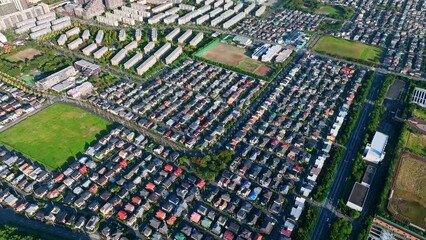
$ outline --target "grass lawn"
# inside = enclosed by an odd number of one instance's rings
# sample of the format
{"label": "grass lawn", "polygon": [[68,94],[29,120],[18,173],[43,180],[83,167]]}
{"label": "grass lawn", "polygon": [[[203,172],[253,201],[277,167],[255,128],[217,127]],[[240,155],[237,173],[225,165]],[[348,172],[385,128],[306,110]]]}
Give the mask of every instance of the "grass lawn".
{"label": "grass lawn", "polygon": [[354,11],[350,8],[345,6],[335,5],[322,5],[316,9],[315,12],[315,13],[319,14],[323,14],[328,16],[332,18],[339,19],[348,19],[353,15]]}
{"label": "grass lawn", "polygon": [[411,151],[412,152],[419,155],[424,156],[426,157],[426,143],[425,145],[426,139],[426,135],[410,132],[407,142],[405,147]]}
{"label": "grass lawn", "polygon": [[340,57],[345,59],[360,60],[364,62],[378,64],[381,56],[382,50],[381,48],[360,43],[332,37],[330,36],[324,36],[314,45],[313,49],[321,53],[328,54],[333,56]]}
{"label": "grass lawn", "polygon": [[51,170],[55,170],[64,164],[67,160],[84,151],[92,141],[96,140],[101,131],[107,128],[110,123],[94,115],[79,108],[63,104],[54,104],[0,134],[0,143],[12,148],[30,158],[44,165]]}
{"label": "grass lawn", "polygon": [[322,6],[317,9],[316,8],[316,13],[327,14],[339,14],[339,13],[338,9],[331,5],[326,5]]}
{"label": "grass lawn", "polygon": [[423,108],[417,107],[413,110],[413,115],[414,115],[419,118],[425,120],[426,120],[426,112]]}
{"label": "grass lawn", "polygon": [[411,222],[421,227],[426,227],[426,163],[420,160],[409,157],[405,157],[400,159],[402,162],[396,179],[395,190],[394,194],[390,203],[391,210],[400,214],[406,218]]}

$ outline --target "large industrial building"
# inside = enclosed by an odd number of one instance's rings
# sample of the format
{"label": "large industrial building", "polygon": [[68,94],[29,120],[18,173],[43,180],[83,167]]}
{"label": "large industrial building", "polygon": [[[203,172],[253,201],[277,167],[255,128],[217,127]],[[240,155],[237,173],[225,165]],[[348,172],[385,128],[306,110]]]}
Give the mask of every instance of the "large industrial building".
{"label": "large industrial building", "polygon": [[385,153],[385,148],[388,141],[388,135],[384,134],[380,132],[376,132],[371,143],[372,144],[367,144],[366,148],[363,155],[363,159],[365,160],[376,164],[380,162],[384,159]]}
{"label": "large industrial building", "polygon": [[365,172],[362,180],[361,183],[356,182],[354,185],[346,205],[351,208],[357,211],[361,212],[363,209],[365,203],[368,196],[369,190],[375,175],[376,169],[376,167],[372,165],[368,165],[367,168],[366,172]]}

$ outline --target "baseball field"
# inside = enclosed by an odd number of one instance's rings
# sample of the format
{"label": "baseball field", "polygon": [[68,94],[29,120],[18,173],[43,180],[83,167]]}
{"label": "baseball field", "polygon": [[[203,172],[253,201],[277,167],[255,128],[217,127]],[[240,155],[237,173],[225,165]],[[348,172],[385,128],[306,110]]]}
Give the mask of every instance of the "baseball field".
{"label": "baseball field", "polygon": [[215,62],[235,67],[243,71],[255,74],[261,76],[269,76],[275,70],[267,65],[257,60],[252,59],[248,54],[246,49],[234,46],[229,44],[223,43],[217,40],[206,47],[197,53],[196,56]]}

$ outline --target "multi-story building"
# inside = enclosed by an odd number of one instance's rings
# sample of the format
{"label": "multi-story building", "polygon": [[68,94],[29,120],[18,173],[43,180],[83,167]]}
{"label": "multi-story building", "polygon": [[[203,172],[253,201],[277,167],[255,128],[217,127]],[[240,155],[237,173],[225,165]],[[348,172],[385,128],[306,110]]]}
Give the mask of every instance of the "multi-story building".
{"label": "multi-story building", "polygon": [[188,30],[178,38],[178,43],[184,43],[192,34],[192,30],[190,29]]}
{"label": "multi-story building", "polygon": [[114,9],[120,7],[124,5],[124,1],[122,0],[105,0],[105,7],[108,9]]}
{"label": "multi-story building", "polygon": [[142,60],[143,56],[143,54],[138,52],[135,55],[126,62],[124,64],[124,68],[127,69],[131,68],[132,67],[136,64],[141,60]]}
{"label": "multi-story building", "polygon": [[99,74],[101,70],[101,68],[99,65],[89,62],[85,60],[79,60],[74,63],[75,68],[86,76],[90,76]]}
{"label": "multi-story building", "polygon": [[199,33],[191,40],[189,44],[192,46],[197,46],[199,42],[200,43],[201,42],[204,36],[205,35],[201,32]]}
{"label": "multi-story building", "polygon": [[166,64],[170,64],[174,61],[181,55],[183,51],[182,52],[182,48],[183,47],[179,46],[174,50],[165,58],[165,62]]}
{"label": "multi-story building", "polygon": [[105,6],[102,2],[102,0],[90,0],[82,10],[83,11],[77,11],[77,7],[74,14],[79,15],[86,19],[90,19],[96,16],[100,15],[105,12]]}
{"label": "multi-story building", "polygon": [[127,53],[127,50],[126,49],[122,49],[112,58],[111,59],[111,64],[114,65],[118,65],[125,57]]}
{"label": "multi-story building", "polygon": [[173,41],[173,40],[177,35],[178,33],[179,35],[180,29],[181,28],[176,28],[172,31],[167,35],[166,35],[165,39],[168,41]]}
{"label": "multi-story building", "polygon": [[93,57],[96,59],[98,59],[105,55],[106,52],[108,52],[108,48],[104,46],[98,50],[97,51],[93,53]]}
{"label": "multi-story building", "polygon": [[156,56],[151,56],[144,62],[139,66],[138,65],[137,70],[136,68],[138,74],[141,75],[143,74],[153,66],[154,66],[157,61],[158,60],[154,57]]}
{"label": "multi-story building", "polygon": [[159,59],[171,48],[171,44],[168,42],[166,43],[152,55],[158,59]]}
{"label": "multi-story building", "polygon": [[47,77],[36,82],[36,87],[41,90],[45,90],[49,89],[53,86],[63,81],[72,76],[76,75],[77,73],[76,69],[72,66],[68,66],[68,67],[48,76]]}
{"label": "multi-story building", "polygon": [[6,15],[11,14],[18,11],[14,3],[10,0],[0,0],[0,16],[2,16]]}
{"label": "multi-story building", "polygon": [[9,14],[5,15],[0,14],[0,30],[4,30],[15,27],[18,23],[34,18],[34,20],[31,20],[34,24],[36,20],[36,17],[47,13],[50,12],[49,6],[47,4],[41,3],[39,5]]}

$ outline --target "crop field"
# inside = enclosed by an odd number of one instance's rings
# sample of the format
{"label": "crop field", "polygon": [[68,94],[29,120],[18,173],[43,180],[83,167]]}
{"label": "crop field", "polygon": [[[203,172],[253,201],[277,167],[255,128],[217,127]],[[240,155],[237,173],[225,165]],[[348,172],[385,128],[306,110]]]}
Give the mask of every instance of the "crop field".
{"label": "crop field", "polygon": [[247,54],[245,49],[217,41],[211,44],[204,49],[197,53],[196,56],[204,58],[211,61],[231,66],[236,67],[246,72],[253,73],[260,76],[269,76],[273,72],[272,68],[261,62],[253,59]]}
{"label": "crop field", "polygon": [[360,60],[366,62],[375,64],[379,63],[380,57],[382,52],[381,48],[360,43],[332,37],[330,36],[322,36],[318,41],[313,48],[315,51],[326,54],[347,59],[356,60]]}
{"label": "crop field", "polygon": [[29,60],[33,59],[36,56],[41,54],[43,53],[39,50],[32,48],[27,48],[12,55],[8,58],[12,61],[24,61],[28,59]]}
{"label": "crop field", "polygon": [[98,138],[101,131],[106,129],[110,123],[94,115],[79,108],[63,104],[54,104],[12,127],[0,133],[0,143],[12,148],[21,153],[25,156],[38,162],[44,165],[50,170],[54,170],[60,167],[77,154],[85,151],[89,144]]}
{"label": "crop field", "polygon": [[394,192],[391,199],[389,200],[388,209],[393,215],[396,218],[402,221],[414,224],[422,228],[426,228],[426,159],[409,153],[402,153],[398,161],[398,166],[394,176],[392,188]]}

